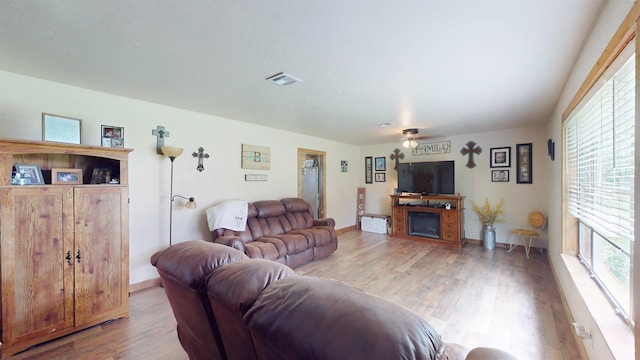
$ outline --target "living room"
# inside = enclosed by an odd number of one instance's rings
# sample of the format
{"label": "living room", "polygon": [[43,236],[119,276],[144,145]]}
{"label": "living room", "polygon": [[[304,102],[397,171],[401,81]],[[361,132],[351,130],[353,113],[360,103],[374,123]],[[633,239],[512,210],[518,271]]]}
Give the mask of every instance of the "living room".
{"label": "living room", "polygon": [[[497,225],[497,242],[505,245],[511,229],[524,225],[528,213],[533,210],[545,211],[549,220],[545,235],[548,258],[574,321],[585,325],[591,331],[593,348],[585,349],[590,358],[613,358],[620,351],[609,345],[580,294],[567,266],[560,255],[564,248],[562,240],[562,142],[561,115],[633,4],[633,2],[606,2],[579,57],[557,100],[557,104],[550,119],[537,125],[514,128],[502,127],[493,130],[435,137],[420,141],[451,141],[451,153],[435,155],[413,155],[401,145],[402,135],[397,132],[397,140],[369,145],[357,145],[239,121],[220,114],[206,114],[104,91],[98,91],[69,85],[63,80],[44,80],[48,74],[22,74],[1,68],[0,73],[0,124],[3,138],[42,140],[42,112],[82,119],[82,144],[100,146],[101,125],[124,127],[124,147],[134,149],[129,158],[130,207],[130,284],[134,289],[157,279],[157,272],[149,263],[150,255],[169,245],[170,160],[156,152],[157,138],[151,132],[161,125],[171,134],[164,140],[166,145],[184,147],[185,153],[174,161],[173,193],[195,198],[198,204],[196,210],[174,207],[172,223],[172,243],[195,239],[211,239],[203,211],[226,199],[245,199],[251,201],[296,196],[298,187],[296,172],[298,148],[326,151],[327,215],[335,219],[337,229],[347,230],[354,227],[357,212],[356,193],[359,186],[366,189],[366,212],[390,215],[391,209],[390,196],[397,185],[397,177],[390,156],[396,148],[404,152],[403,162],[455,160],[455,191],[465,197],[465,236],[471,240],[481,240],[482,226],[472,209],[472,202],[481,203],[486,196],[493,204],[503,198],[505,203],[505,220]],[[533,183],[519,185],[515,179],[516,171],[512,164],[510,182],[492,182],[489,154],[491,148],[511,147],[513,157],[516,144],[532,143]],[[242,143],[269,147],[271,152],[271,170],[246,170],[241,167]],[[386,157],[385,180],[366,184],[364,158]],[[471,140],[483,150],[474,156],[477,167],[466,167],[470,156],[459,153]],[[204,172],[196,169],[198,159],[191,156],[201,146],[211,157],[203,160]],[[246,174],[265,174],[267,181],[244,181]],[[548,155],[547,142],[550,138],[556,143],[555,161]],[[348,171],[341,172],[340,161],[348,161]]]}

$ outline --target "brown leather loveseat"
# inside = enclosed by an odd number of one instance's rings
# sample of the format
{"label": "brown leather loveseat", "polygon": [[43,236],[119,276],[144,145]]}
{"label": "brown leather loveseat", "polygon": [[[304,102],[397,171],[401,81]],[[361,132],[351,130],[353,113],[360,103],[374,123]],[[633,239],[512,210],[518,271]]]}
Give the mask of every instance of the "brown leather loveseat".
{"label": "brown leather loveseat", "polygon": [[246,227],[245,231],[235,231],[224,228],[211,229],[214,242],[230,246],[241,251],[252,258],[263,258],[282,263],[293,268],[314,260],[326,257],[333,253],[337,248],[338,241],[335,229],[335,222],[333,218],[314,219],[311,210],[309,203],[299,198],[287,198],[280,200],[270,200],[258,201],[248,204]]}
{"label": "brown leather loveseat", "polygon": [[237,250],[230,247],[203,241],[187,241],[153,254],[151,262],[158,270],[177,321],[177,332],[181,344],[191,359],[358,359],[515,359],[498,349],[477,348],[469,352],[461,345],[445,344],[435,330],[422,318],[402,307],[334,280],[298,275],[286,265],[263,259],[251,259]]}

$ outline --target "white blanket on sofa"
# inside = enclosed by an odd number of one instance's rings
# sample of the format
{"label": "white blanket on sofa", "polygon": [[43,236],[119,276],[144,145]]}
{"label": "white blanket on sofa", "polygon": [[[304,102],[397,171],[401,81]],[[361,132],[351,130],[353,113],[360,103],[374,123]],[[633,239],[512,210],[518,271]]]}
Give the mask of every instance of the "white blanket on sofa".
{"label": "white blanket on sofa", "polygon": [[248,209],[248,202],[245,200],[227,200],[207,209],[206,213],[208,224],[210,231],[220,228],[224,228],[235,231],[244,231],[246,228]]}

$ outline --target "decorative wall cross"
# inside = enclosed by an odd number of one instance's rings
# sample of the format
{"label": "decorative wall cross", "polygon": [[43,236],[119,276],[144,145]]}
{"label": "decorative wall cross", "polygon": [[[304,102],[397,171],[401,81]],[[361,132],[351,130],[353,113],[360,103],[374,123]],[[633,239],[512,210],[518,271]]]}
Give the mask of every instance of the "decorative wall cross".
{"label": "decorative wall cross", "polygon": [[475,148],[476,144],[474,141],[470,141],[466,144],[467,148],[463,147],[460,151],[462,155],[466,155],[469,154],[469,158],[466,167],[471,168],[477,167],[476,166],[473,156],[475,154],[479,154],[483,151],[482,150],[479,146]]}
{"label": "decorative wall cross", "polygon": [[205,154],[204,152],[204,148],[203,147],[198,147],[198,152],[194,152],[193,151],[192,156],[198,158],[198,163],[197,170],[201,173],[204,169],[203,163],[203,159],[208,159],[209,157],[209,153]]}
{"label": "decorative wall cross", "polygon": [[166,131],[164,126],[157,126],[157,128],[156,129],[152,129],[152,135],[156,136],[157,138],[157,154],[161,154],[162,155],[163,153],[161,149],[164,145],[164,138],[169,136],[170,135],[169,131]]}
{"label": "decorative wall cross", "polygon": [[404,155],[400,150],[396,148],[390,156],[391,161],[392,160],[395,160],[395,163],[394,170],[398,171],[398,163],[400,159],[404,159]]}

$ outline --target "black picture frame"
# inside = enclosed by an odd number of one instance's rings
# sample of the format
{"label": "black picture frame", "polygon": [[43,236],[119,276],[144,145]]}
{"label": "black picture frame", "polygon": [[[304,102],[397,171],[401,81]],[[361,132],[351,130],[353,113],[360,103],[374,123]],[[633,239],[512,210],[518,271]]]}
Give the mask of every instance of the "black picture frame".
{"label": "black picture frame", "polygon": [[375,176],[375,181],[378,182],[385,182],[386,180],[386,173],[376,173]]}
{"label": "black picture frame", "polygon": [[516,145],[517,167],[516,180],[518,184],[532,184],[532,143],[525,143]]}
{"label": "black picture frame", "polygon": [[496,168],[511,167],[511,147],[501,147],[497,148],[490,148],[490,168]]}
{"label": "black picture frame", "polygon": [[375,160],[375,171],[386,171],[386,158],[384,157],[376,157]]}
{"label": "black picture frame", "polygon": [[491,173],[492,173],[491,180],[493,182],[509,182],[509,170],[499,169],[501,170],[492,170]]}
{"label": "black picture frame", "polygon": [[373,157],[369,156],[365,158],[365,184],[369,184],[373,183]]}

